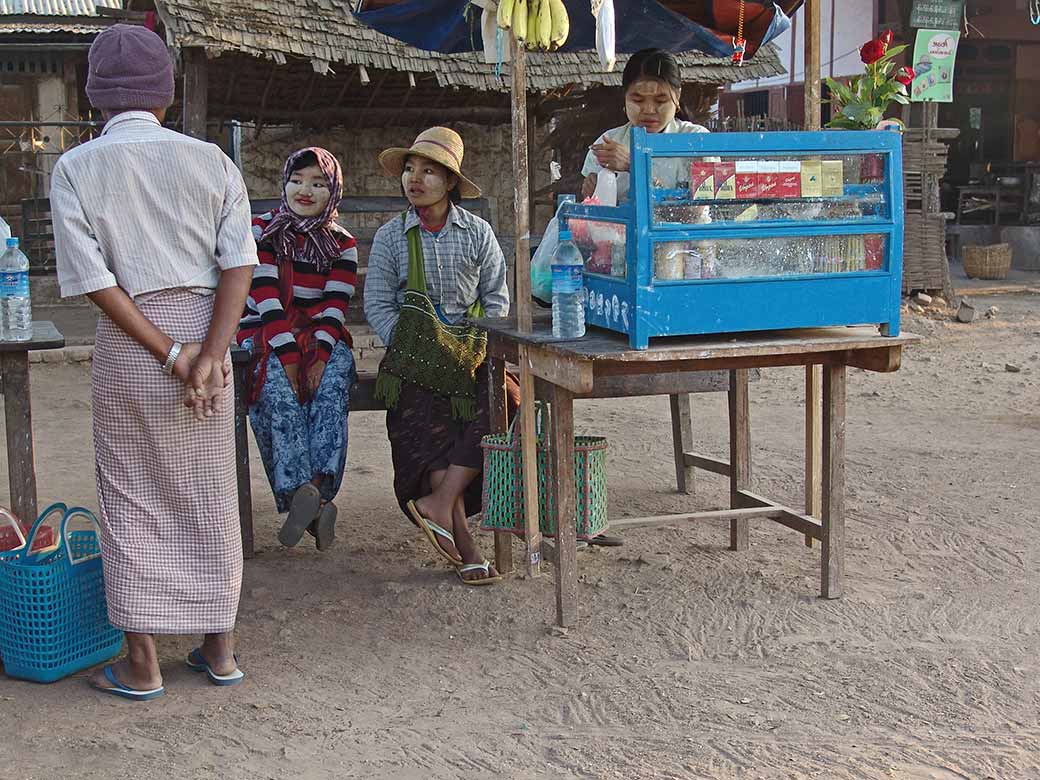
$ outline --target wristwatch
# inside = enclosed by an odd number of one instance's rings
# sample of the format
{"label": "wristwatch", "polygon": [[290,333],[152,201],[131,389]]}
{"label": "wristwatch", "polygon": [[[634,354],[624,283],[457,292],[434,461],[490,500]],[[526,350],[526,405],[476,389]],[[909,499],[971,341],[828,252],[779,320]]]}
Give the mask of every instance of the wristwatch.
{"label": "wristwatch", "polygon": [[165,362],[162,367],[163,374],[172,375],[175,364],[182,348],[182,344],[175,341],[171,346],[166,358]]}

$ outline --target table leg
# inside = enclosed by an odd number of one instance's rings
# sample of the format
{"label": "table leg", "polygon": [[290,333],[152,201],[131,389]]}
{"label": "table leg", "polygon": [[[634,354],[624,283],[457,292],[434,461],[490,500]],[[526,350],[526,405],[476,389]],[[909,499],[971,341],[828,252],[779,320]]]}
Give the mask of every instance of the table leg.
{"label": "table leg", "polygon": [[236,476],[242,549],[244,558],[252,558],[254,554],[254,535],[251,493],[249,446],[248,441],[247,374],[249,367],[249,362],[240,362],[233,365],[235,388],[235,436],[236,458]]}
{"label": "table leg", "polygon": [[37,494],[32,427],[28,352],[0,352],[0,369],[3,379],[11,508],[17,517],[26,523],[32,523],[37,518]]}
{"label": "table leg", "polygon": [[689,393],[669,395],[670,400],[674,458],[676,471],[677,489],[679,493],[690,494],[694,493],[694,467],[686,465],[685,457],[687,452],[691,452],[693,448],[692,437],[692,424],[690,406],[690,397]]}
{"label": "table leg", "polygon": [[[728,395],[729,404],[731,508],[741,508],[742,502],[739,491],[749,489],[751,476],[748,377],[748,369],[730,370],[730,387]],[[730,520],[730,549],[736,551],[748,550],[749,544],[748,519],[744,518]]]}
{"label": "table leg", "polygon": [[[805,369],[806,390],[805,395],[805,513],[810,516],[820,518],[822,498],[821,476],[822,461],[822,365],[807,365]],[[805,535],[805,546],[813,548],[813,538]]]}
{"label": "table leg", "polygon": [[824,419],[823,424],[824,447],[823,452],[823,493],[822,532],[821,597],[831,599],[842,596],[844,565],[845,526],[844,521],[845,499],[846,365],[825,366],[823,384]]}
{"label": "table leg", "polygon": [[562,628],[576,625],[578,616],[577,575],[577,546],[575,520],[576,506],[574,460],[573,394],[558,386],[553,388],[551,420],[551,434],[550,455],[552,466],[551,474],[555,499],[554,516],[556,531],[556,568],[557,622]]}
{"label": "table leg", "polygon": [[535,413],[535,399],[534,376],[531,371],[527,347],[522,345],[519,348],[521,406],[520,413],[522,470],[524,477],[525,520],[524,524],[525,550],[526,559],[525,566],[528,577],[540,577],[541,551],[541,543],[542,539],[539,522],[537,448]]}
{"label": "table leg", "polygon": [[[488,395],[490,428],[493,433],[503,433],[508,429],[507,406],[505,391],[506,368],[504,361],[494,358],[488,358]],[[495,559],[495,568],[505,576],[513,571],[512,534],[508,532],[496,531],[494,535]]]}

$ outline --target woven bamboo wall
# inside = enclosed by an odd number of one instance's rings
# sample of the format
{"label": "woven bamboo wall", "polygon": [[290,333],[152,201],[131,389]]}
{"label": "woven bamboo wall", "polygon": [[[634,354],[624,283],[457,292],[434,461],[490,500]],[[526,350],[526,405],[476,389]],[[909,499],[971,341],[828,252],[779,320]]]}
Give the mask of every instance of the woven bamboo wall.
{"label": "woven bamboo wall", "polygon": [[903,135],[903,156],[905,213],[902,291],[942,289],[949,272],[945,244],[945,218],[940,211],[938,195],[938,182],[946,173],[948,142],[959,134],[959,130],[952,128],[908,128]]}

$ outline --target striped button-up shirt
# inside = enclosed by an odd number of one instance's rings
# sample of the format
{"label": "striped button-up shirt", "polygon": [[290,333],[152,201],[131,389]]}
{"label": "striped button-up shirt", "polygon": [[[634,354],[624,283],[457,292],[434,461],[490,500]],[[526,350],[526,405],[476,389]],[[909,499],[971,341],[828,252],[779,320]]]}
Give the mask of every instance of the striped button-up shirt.
{"label": "striped button-up shirt", "polygon": [[257,264],[257,250],[250,228],[251,219],[248,198],[240,172],[219,147],[163,128],[152,113],[135,111],[120,114],[109,121],[100,137],[67,152],[58,161],[52,173],[51,206],[59,282],[62,296],[82,295],[118,285],[131,297],[173,288],[215,289],[222,270]]}
{"label": "striped button-up shirt", "polygon": [[[505,317],[509,310],[509,296],[506,278],[506,263],[492,228],[486,221],[460,207],[452,205],[444,228],[437,235],[420,228],[427,292],[446,320],[453,324],[460,322],[469,307],[479,299],[487,317]],[[408,263],[406,231],[421,223],[414,208],[409,208],[403,221],[400,214],[381,227],[375,235],[369,258],[364,291],[364,309],[367,320],[384,344],[390,345],[407,285]]]}

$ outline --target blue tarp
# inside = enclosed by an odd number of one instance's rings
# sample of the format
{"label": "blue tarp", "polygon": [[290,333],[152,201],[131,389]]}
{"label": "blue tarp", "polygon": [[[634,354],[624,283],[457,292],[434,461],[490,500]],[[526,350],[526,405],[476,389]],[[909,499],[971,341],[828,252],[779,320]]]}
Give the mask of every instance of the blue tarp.
{"label": "blue tarp", "polygon": [[[362,23],[390,37],[421,49],[451,54],[482,50],[483,44],[480,28],[480,8],[470,5],[469,0],[404,0],[392,6],[354,13]],[[677,52],[696,50],[713,56],[728,57],[734,52],[731,40],[704,26],[666,9],[654,0],[614,0],[616,20],[616,51],[628,54],[650,46]],[[564,0],[570,19],[570,36],[561,51],[585,51],[595,49],[595,21],[591,14],[589,0]],[[790,26],[790,20],[769,0],[747,0],[758,5],[774,6],[775,14],[762,43],[774,38]]]}

